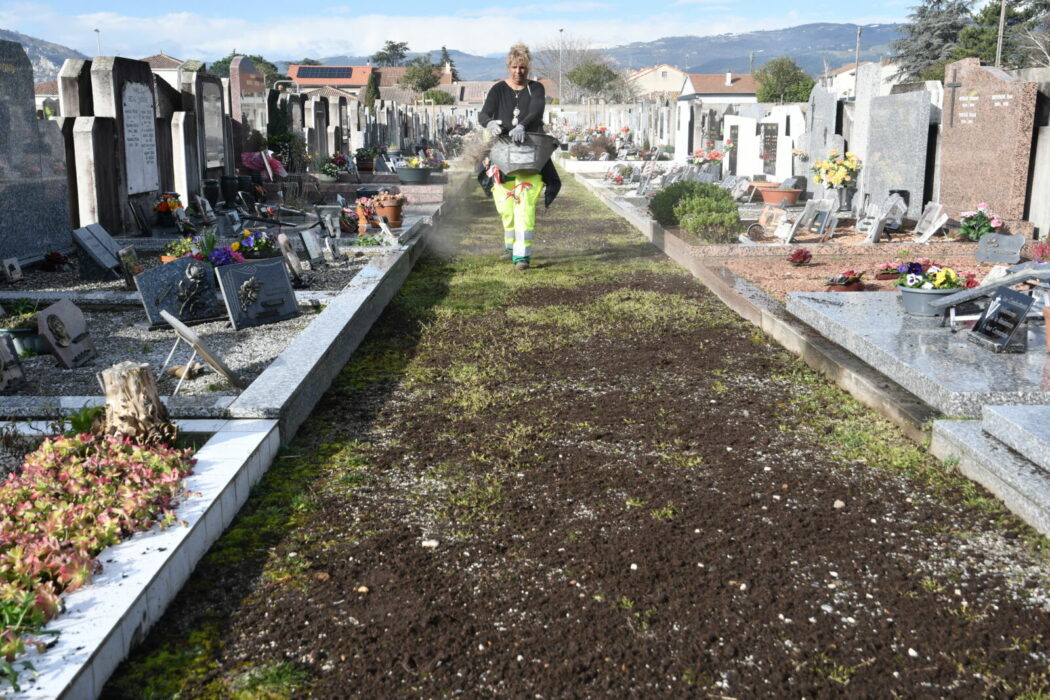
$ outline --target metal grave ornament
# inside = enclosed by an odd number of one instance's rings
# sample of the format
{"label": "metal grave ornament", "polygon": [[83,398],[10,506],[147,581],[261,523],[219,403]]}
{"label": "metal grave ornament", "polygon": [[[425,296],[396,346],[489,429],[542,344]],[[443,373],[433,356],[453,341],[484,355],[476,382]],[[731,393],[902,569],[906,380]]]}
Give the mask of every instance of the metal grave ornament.
{"label": "metal grave ornament", "polygon": [[994,295],[967,337],[972,342],[998,353],[1024,353],[1027,348],[1027,333],[1021,329],[1034,300],[1031,296],[1013,290],[1003,286]]}
{"label": "metal grave ornament", "polygon": [[292,286],[281,258],[268,258],[239,264],[219,267],[217,271],[224,301],[232,324],[235,330],[283,321],[300,315]]}
{"label": "metal grave ornament", "polygon": [[150,330],[168,325],[160,313],[164,309],[183,323],[189,325],[225,319],[225,312],[218,298],[213,267],[209,264],[191,257],[183,257],[172,262],[146,271],[134,278],[145,310],[150,322]]}

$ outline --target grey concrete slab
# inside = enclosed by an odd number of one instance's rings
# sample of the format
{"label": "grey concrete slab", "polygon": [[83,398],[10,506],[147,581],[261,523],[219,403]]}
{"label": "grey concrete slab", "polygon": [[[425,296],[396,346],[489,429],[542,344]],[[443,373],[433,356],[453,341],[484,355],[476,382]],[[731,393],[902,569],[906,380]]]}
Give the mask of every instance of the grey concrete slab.
{"label": "grey concrete slab", "polygon": [[1010,406],[985,406],[982,413],[982,428],[990,436],[1001,442],[1044,469],[1050,471],[1050,406],[1037,406],[1014,405]]}
{"label": "grey concrete slab", "polygon": [[939,459],[957,459],[957,467],[961,473],[985,487],[1004,503],[1008,509],[1044,535],[1050,535],[1050,472],[1012,452],[1009,448],[983,432],[980,421],[934,421],[930,450]]}
{"label": "grey concrete slab", "polygon": [[1045,351],[1044,328],[1040,325],[1028,324],[1029,353],[1015,355],[995,354],[967,341],[966,331],[955,333],[941,327],[937,318],[907,316],[896,293],[839,294],[835,293],[793,293],[788,296],[787,310],[829,339],[845,348],[946,415],[978,417],[983,405],[1050,404],[1050,361]]}

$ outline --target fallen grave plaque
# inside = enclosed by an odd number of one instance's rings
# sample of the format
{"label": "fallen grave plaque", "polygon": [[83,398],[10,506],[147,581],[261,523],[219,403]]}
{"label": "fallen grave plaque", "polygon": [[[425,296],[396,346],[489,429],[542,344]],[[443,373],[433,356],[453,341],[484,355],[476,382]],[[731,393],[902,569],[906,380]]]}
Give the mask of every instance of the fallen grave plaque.
{"label": "fallen grave plaque", "polygon": [[323,259],[323,248],[320,237],[312,230],[300,230],[299,235],[307,254],[309,260],[313,265]]}
{"label": "fallen grave plaque", "polygon": [[222,266],[216,269],[226,308],[235,330],[282,321],[298,316],[299,312],[294,293],[283,261],[277,258],[269,258],[235,265]]}
{"label": "fallen grave plaque", "polygon": [[872,222],[867,232],[865,243],[870,244],[874,244],[878,242],[883,235],[886,223],[886,218],[879,217]]}
{"label": "fallen grave plaque", "polygon": [[198,212],[202,220],[205,225],[214,225],[216,222],[216,216],[209,201],[200,195],[195,195],[195,200]]}
{"label": "fallen grave plaque", "polygon": [[218,298],[214,274],[210,265],[194,258],[184,257],[144,272],[134,278],[137,287],[152,330],[166,326],[166,321],[161,312],[165,311],[185,324],[193,324],[220,320],[225,317],[224,309]]}
{"label": "fallen grave plaque", "polygon": [[937,202],[930,201],[926,206],[921,215],[915,227],[916,241],[920,243],[925,243],[942,228],[949,218],[944,212],[944,207]]}
{"label": "fallen grave plaque", "polygon": [[980,237],[978,248],[975,254],[976,261],[986,263],[1000,263],[1012,264],[1020,262],[1021,252],[1026,240],[1024,235],[1010,235],[990,233]]}
{"label": "fallen grave plaque", "polygon": [[148,237],[152,236],[152,228],[150,224],[141,202],[129,202],[128,206],[141,235]]}
{"label": "fallen grave plaque", "polygon": [[37,316],[38,332],[49,344],[59,366],[69,369],[81,367],[97,356],[96,347],[88,331],[85,317],[81,310],[68,299],[64,299],[40,311]]}
{"label": "fallen grave plaque", "polygon": [[135,276],[142,273],[144,269],[139,260],[133,244],[122,248],[118,252],[118,259],[120,263],[125,282],[125,287],[129,290],[135,290],[135,284],[134,280]]}
{"label": "fallen grave plaque", "polygon": [[338,238],[340,233],[339,224],[336,222],[336,218],[329,214],[324,214],[320,217],[328,237],[333,238]]}
{"label": "fallen grave plaque", "polygon": [[23,273],[21,267],[17,258],[8,258],[3,260],[4,272],[5,279],[9,282],[15,282],[23,279]]}
{"label": "fallen grave plaque", "polygon": [[121,276],[118,270],[120,265],[117,255],[119,248],[108,233],[97,224],[93,224],[89,226],[74,230],[72,236],[75,244],[85,254],[81,256],[80,265],[81,278],[89,280],[117,278]]}
{"label": "fallen grave plaque", "polygon": [[1032,297],[1005,287],[1000,287],[985,309],[967,337],[970,341],[995,352],[1022,353],[1027,350],[1027,333],[1022,332],[1018,337],[1018,331],[1025,320],[1034,301]]}
{"label": "fallen grave plaque", "polygon": [[25,385],[26,381],[22,364],[14,347],[13,340],[9,337],[5,336],[0,339],[0,394],[8,394],[16,391]]}
{"label": "fallen grave plaque", "polygon": [[[226,365],[218,354],[213,350],[198,336],[178,319],[165,310],[161,310],[160,315],[163,321],[173,329],[182,341],[190,345],[196,353],[200,355],[210,366],[226,378],[235,388],[242,389],[246,388],[242,380]],[[190,366],[193,362],[187,362],[186,367]]]}
{"label": "fallen grave plaque", "polygon": [[292,246],[290,240],[286,234],[280,233],[277,238],[278,244],[289,273],[294,281],[302,283],[302,263]]}

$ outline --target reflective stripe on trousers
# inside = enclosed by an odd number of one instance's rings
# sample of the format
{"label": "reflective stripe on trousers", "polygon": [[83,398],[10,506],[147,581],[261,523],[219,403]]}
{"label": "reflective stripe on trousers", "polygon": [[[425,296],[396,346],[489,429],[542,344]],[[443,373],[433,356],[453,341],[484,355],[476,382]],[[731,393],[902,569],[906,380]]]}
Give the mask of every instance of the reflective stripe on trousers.
{"label": "reflective stripe on trousers", "polygon": [[493,198],[504,228],[505,247],[512,249],[513,262],[526,261],[530,259],[535,223],[536,209],[543,186],[542,178],[538,174],[527,176],[516,176],[514,180],[494,184],[492,190]]}

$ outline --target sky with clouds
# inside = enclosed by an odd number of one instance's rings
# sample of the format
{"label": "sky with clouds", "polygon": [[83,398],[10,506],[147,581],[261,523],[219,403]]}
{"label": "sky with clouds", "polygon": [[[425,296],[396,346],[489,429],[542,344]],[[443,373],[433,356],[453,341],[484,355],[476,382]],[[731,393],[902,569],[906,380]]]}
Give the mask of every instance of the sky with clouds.
{"label": "sky with clouds", "polygon": [[61,0],[40,3],[0,2],[0,28],[23,33],[94,55],[99,40],[103,55],[147,56],[161,51],[181,59],[215,60],[235,50],[276,60],[339,55],[371,55],[387,40],[405,41],[413,51],[446,47],[476,54],[501,54],[516,40],[536,45],[554,41],[560,31],[598,46],[613,46],[667,36],[707,35],[787,27],[813,22],[879,23],[901,21],[918,0],[814,0],[787,9],[782,1],[658,0],[647,2],[620,0],[572,0],[561,2],[470,3],[450,0],[440,3],[422,0],[336,4],[259,0],[235,3],[184,0],[174,3]]}

